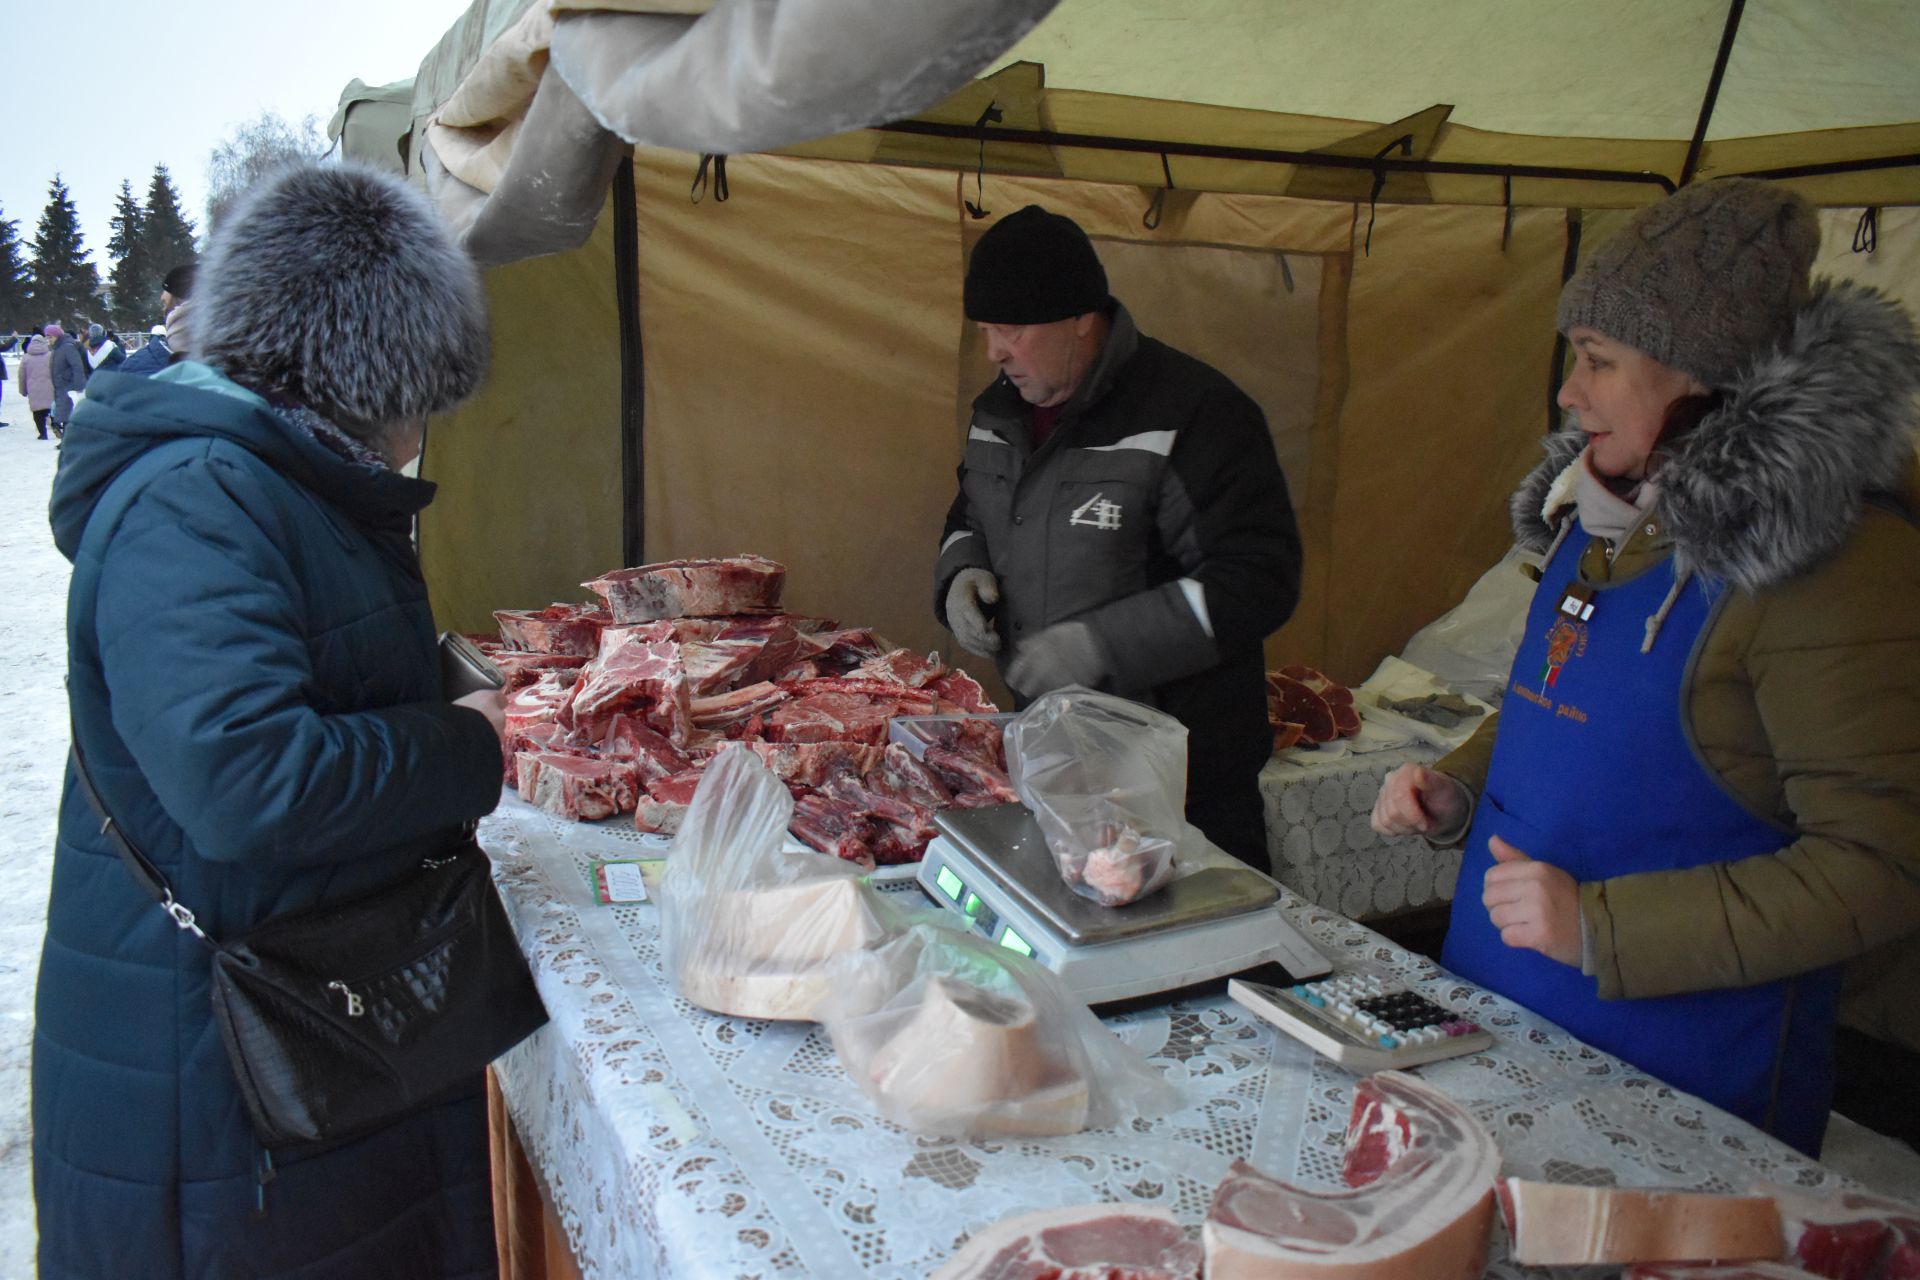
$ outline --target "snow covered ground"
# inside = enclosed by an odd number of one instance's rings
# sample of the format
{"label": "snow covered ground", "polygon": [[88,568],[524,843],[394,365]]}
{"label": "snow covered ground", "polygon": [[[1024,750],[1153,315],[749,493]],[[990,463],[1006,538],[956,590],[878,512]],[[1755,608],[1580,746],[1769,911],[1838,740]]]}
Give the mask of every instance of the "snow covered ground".
{"label": "snow covered ground", "polygon": [[[44,923],[57,803],[69,741],[64,691],[65,655],[64,619],[68,564],[51,545],[45,510],[58,455],[51,443],[37,441],[26,406],[10,379],[0,402],[0,473],[0,655],[0,723],[7,730],[0,738],[0,1279],[32,1275],[35,1237],[32,1199],[28,1092],[33,996]],[[1826,1162],[1889,1194],[1920,1202],[1920,1157],[1909,1149],[1837,1117],[1827,1139]]]}

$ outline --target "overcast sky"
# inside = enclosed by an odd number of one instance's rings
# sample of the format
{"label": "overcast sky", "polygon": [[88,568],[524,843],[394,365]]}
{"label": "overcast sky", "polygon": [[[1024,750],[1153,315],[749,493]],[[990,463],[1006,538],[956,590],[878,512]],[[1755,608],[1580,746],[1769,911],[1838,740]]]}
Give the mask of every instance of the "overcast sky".
{"label": "overcast sky", "polygon": [[142,203],[156,163],[167,165],[195,227],[203,229],[208,161],[213,149],[264,108],[296,123],[309,113],[318,116],[322,133],[346,84],[355,77],[376,85],[414,76],[420,62],[468,6],[468,0],[328,0],[324,4],[296,5],[276,0],[167,0],[79,5],[50,0],[0,0],[0,40],[5,41],[4,118],[0,118],[0,217],[15,221],[27,255],[55,173],[64,177],[79,211],[85,248],[105,278],[109,224],[120,183],[129,180]]}

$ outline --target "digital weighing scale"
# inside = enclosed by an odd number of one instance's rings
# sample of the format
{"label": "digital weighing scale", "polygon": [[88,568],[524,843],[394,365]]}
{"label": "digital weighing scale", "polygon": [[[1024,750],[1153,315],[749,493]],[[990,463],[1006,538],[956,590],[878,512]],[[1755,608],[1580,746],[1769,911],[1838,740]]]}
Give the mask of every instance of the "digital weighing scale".
{"label": "digital weighing scale", "polygon": [[939,833],[928,845],[917,878],[923,890],[938,904],[967,918],[973,931],[1056,972],[1086,1004],[1101,1004],[1165,992],[1277,961],[1298,980],[1329,973],[1332,967],[1280,912],[1278,883],[1215,847],[1193,828],[1178,853],[1174,879],[1128,907],[1108,908],[1075,893],[1061,877],[1040,827],[1022,804],[986,808],[944,810],[934,817]]}

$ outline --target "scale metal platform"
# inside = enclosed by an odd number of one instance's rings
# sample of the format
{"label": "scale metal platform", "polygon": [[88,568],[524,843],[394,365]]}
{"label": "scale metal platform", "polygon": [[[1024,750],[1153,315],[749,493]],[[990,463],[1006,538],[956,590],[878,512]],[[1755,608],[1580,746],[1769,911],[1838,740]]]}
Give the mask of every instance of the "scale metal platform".
{"label": "scale metal platform", "polygon": [[1178,853],[1175,879],[1135,904],[1111,909],[1075,893],[1061,878],[1041,829],[1024,805],[1011,804],[987,808],[941,811],[935,819],[940,834],[928,845],[917,879],[934,902],[967,918],[976,933],[1033,959],[1060,975],[1072,991],[1088,1004],[1102,1004],[1170,991],[1277,961],[1298,981],[1330,972],[1332,966],[1280,912],[1278,884],[1212,845],[1194,828]]}

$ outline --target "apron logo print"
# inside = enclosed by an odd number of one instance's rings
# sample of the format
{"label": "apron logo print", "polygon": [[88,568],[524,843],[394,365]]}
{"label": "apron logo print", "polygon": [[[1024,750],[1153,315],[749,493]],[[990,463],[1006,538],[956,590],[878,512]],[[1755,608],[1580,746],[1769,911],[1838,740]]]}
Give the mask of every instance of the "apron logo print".
{"label": "apron logo print", "polygon": [[1573,657],[1584,654],[1587,644],[1587,627],[1582,623],[1562,617],[1556,619],[1547,634],[1547,662],[1540,678],[1547,687],[1555,686],[1561,668]]}
{"label": "apron logo print", "polygon": [[1071,513],[1069,525],[1086,526],[1108,531],[1118,531],[1121,527],[1122,507],[1117,503],[1106,500],[1103,493],[1098,493]]}

